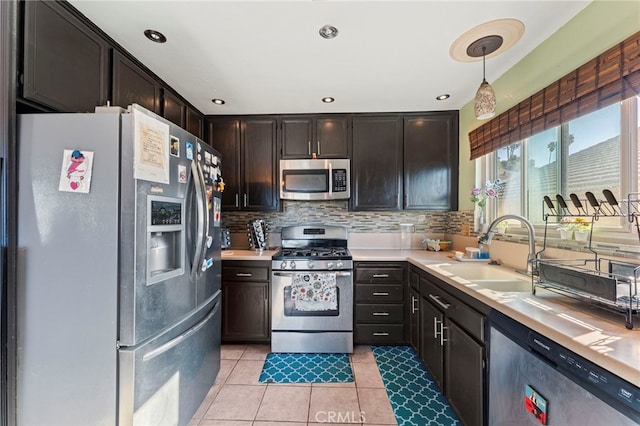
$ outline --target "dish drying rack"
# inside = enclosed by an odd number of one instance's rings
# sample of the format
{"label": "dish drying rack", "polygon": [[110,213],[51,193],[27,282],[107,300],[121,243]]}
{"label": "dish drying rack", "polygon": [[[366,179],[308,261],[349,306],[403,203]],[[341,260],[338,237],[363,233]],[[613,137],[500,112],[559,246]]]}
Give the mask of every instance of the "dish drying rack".
{"label": "dish drying rack", "polygon": [[630,193],[627,198],[620,203],[609,189],[603,190],[604,200],[598,200],[592,192],[585,192],[586,199],[581,199],[575,194],[570,194],[571,207],[561,194],[556,195],[556,206],[549,196],[544,196],[543,213],[545,225],[542,250],[537,253],[536,258],[546,249],[549,218],[568,217],[591,217],[587,249],[594,255],[583,259],[535,259],[532,278],[532,290],[535,295],[536,288],[540,287],[593,303],[608,309],[624,313],[626,329],[632,329],[634,316],[640,314],[640,295],[638,291],[638,283],[640,276],[640,265],[601,257],[592,246],[592,229],[600,217],[625,217],[634,224],[640,240],[640,193]]}

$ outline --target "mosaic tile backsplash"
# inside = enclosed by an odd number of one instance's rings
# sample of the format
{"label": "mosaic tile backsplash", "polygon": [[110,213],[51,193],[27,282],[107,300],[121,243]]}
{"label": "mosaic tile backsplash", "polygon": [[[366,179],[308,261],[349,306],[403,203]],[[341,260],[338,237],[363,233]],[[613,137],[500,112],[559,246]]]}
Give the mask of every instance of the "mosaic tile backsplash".
{"label": "mosaic tile backsplash", "polygon": [[280,232],[281,228],[286,226],[312,224],[320,224],[344,226],[352,233],[389,232],[399,232],[401,223],[414,223],[416,233],[432,232],[437,233],[459,233],[463,223],[468,223],[473,229],[473,212],[428,212],[422,211],[356,212],[348,210],[348,201],[338,200],[322,202],[282,201],[283,207],[282,212],[224,212],[222,216],[222,226],[229,228],[231,232],[245,232],[248,221],[256,219],[261,219],[265,221],[269,230],[273,232]]}

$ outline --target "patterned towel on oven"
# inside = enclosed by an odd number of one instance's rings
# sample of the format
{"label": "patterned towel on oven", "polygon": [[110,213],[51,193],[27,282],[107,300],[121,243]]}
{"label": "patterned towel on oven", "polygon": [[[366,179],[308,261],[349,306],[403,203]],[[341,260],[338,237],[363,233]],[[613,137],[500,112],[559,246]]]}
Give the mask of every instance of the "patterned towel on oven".
{"label": "patterned towel on oven", "polygon": [[297,273],[293,275],[291,290],[291,298],[294,302],[295,309],[299,311],[316,311],[337,310],[337,296],[336,277],[335,273]]}

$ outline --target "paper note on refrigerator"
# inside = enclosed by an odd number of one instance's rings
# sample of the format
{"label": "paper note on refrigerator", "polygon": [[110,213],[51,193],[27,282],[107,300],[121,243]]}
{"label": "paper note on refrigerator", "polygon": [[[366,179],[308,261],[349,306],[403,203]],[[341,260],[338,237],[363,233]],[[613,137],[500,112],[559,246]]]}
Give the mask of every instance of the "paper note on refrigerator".
{"label": "paper note on refrigerator", "polygon": [[65,192],[89,193],[92,173],[93,157],[93,152],[76,149],[65,149],[64,151],[58,190]]}
{"label": "paper note on refrigerator", "polygon": [[166,184],[170,184],[170,170],[169,166],[170,156],[169,148],[170,130],[169,125],[159,121],[137,110],[133,110],[134,136],[134,178],[139,179]]}

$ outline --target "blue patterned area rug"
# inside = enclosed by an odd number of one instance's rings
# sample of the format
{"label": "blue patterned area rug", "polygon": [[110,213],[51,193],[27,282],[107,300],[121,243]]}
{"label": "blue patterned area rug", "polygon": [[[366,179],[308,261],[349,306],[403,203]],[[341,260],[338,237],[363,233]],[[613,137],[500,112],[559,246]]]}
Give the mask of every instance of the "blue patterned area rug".
{"label": "blue patterned area rug", "polygon": [[451,407],[413,349],[407,346],[373,346],[372,350],[399,426],[410,425],[420,426],[433,425],[461,425],[456,415]]}
{"label": "blue patterned area rug", "polygon": [[265,361],[261,374],[259,378],[259,382],[268,383],[319,383],[342,382],[353,382],[354,378],[349,359],[348,354],[332,354],[320,353],[316,354],[294,353],[269,353]]}

